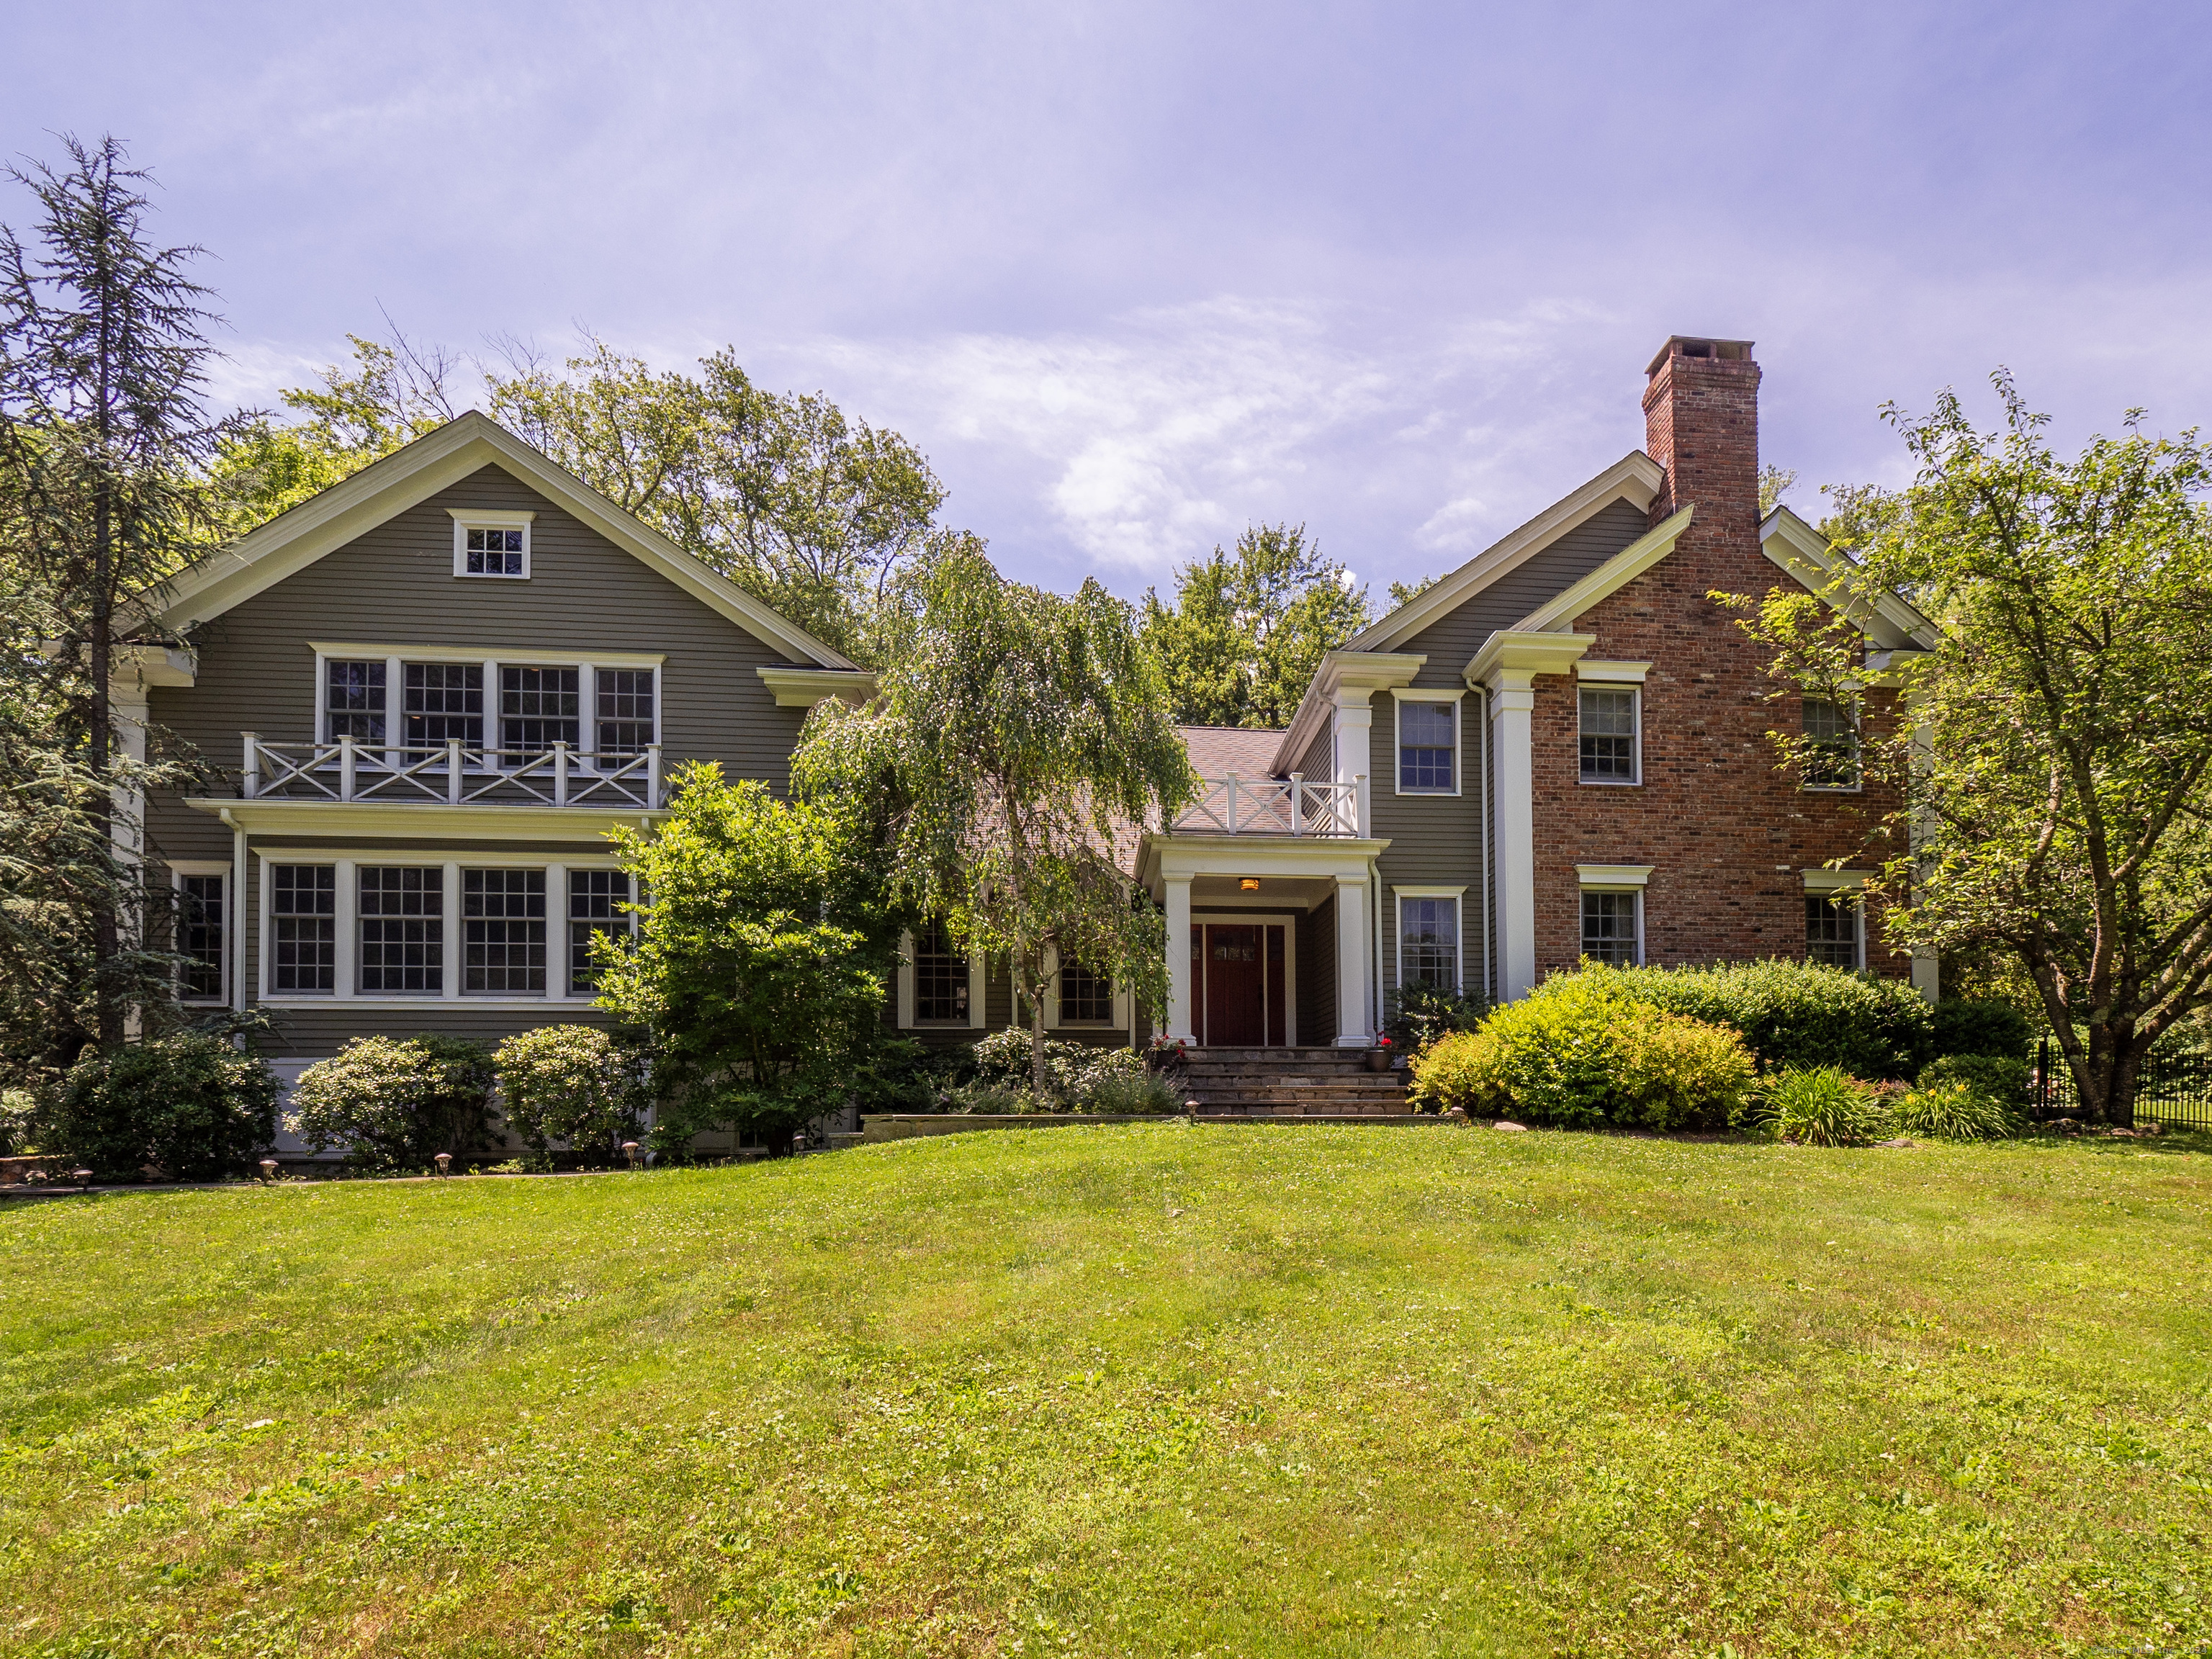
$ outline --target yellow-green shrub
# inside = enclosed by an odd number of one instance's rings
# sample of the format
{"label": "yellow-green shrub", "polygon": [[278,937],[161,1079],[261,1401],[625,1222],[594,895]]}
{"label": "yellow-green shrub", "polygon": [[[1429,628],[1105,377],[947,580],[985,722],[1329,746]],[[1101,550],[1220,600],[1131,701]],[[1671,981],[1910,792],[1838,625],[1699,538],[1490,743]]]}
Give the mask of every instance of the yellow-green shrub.
{"label": "yellow-green shrub", "polygon": [[1411,1062],[1411,1099],[1419,1109],[1465,1109],[1471,1115],[1510,1110],[1529,1121],[1560,1127],[1723,1127],[1746,1098],[1755,1072],[1752,1055],[1732,1030],[1610,994],[1601,982],[1571,977],[1552,981],[1528,997],[1495,1010],[1474,1031],[1446,1036]]}

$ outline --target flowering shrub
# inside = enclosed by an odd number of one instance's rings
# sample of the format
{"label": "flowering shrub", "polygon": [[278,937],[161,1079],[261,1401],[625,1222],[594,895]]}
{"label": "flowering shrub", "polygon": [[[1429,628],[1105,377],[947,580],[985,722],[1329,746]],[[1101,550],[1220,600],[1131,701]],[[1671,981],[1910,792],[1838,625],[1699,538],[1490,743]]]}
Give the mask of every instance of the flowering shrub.
{"label": "flowering shrub", "polygon": [[1149,1072],[1146,1058],[1127,1048],[1107,1048],[1051,1039],[1044,1044],[1048,1094],[1041,1100],[1034,1093],[1030,1033],[1012,1027],[982,1038],[973,1048],[978,1079],[951,1092],[949,1102],[954,1110],[981,1113],[1059,1112],[1133,1113],[1174,1111],[1180,1102],[1175,1091],[1161,1078]]}
{"label": "flowering shrub", "polygon": [[307,1067],[297,1082],[286,1127],[316,1151],[343,1143],[353,1162],[377,1169],[424,1170],[440,1151],[463,1154],[488,1146],[489,1105],[493,1074],[490,1054],[481,1044],[427,1034],[403,1041],[376,1035],[353,1039],[337,1055]]}
{"label": "flowering shrub", "polygon": [[1806,1067],[1787,1066],[1763,1089],[1757,1119],[1779,1138],[1814,1146],[1833,1146],[1856,1145],[1887,1135],[1892,1128],[1891,1109],[1881,1091],[1832,1066]]}
{"label": "flowering shrub", "polygon": [[1534,1122],[1567,1127],[1612,1126],[1661,1128],[1724,1126],[1742,1104],[1754,1076],[1753,1057],[1733,1030],[1616,996],[1604,982],[1579,975],[1554,978],[1527,998],[1496,1009],[1475,1031],[1447,1034],[1413,1059],[1410,1098],[1418,1109],[1444,1110],[1455,1106],[1486,1116],[1510,1110]]}
{"label": "flowering shrub", "polygon": [[506,1039],[494,1054],[507,1121],[534,1154],[533,1164],[548,1166],[550,1142],[560,1141],[592,1162],[611,1159],[618,1142],[636,1131],[644,1103],[636,1066],[604,1029],[568,1024],[541,1027]]}

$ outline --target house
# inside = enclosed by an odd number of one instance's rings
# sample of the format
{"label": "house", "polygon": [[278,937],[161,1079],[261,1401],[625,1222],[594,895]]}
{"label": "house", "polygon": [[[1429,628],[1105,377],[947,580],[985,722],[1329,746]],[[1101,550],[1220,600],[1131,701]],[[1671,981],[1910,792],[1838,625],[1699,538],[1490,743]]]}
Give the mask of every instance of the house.
{"label": "house", "polygon": [[[1787,510],[1758,513],[1757,368],[1747,343],[1674,338],[1651,362],[1644,395],[1649,441],[1326,658],[1287,731],[1186,730],[1204,793],[1174,821],[1136,837],[1131,874],[1163,904],[1170,923],[1168,1033],[1217,1048],[1367,1048],[1396,988],[1415,981],[1510,998],[1579,957],[1673,963],[1802,954],[1934,985],[1933,964],[1896,957],[1853,899],[1883,801],[1861,787],[1834,709],[1773,702],[1759,653],[1707,595],[1818,580],[1833,556]],[[262,1049],[287,1076],[359,1033],[434,1030],[489,1040],[550,1021],[592,1021],[587,944],[631,896],[605,832],[662,817],[672,771],[694,759],[781,789],[805,714],[825,696],[866,697],[871,678],[478,413],[467,414],[256,530],[167,588],[148,633],[185,643],[135,647],[116,690],[128,732],[166,727],[224,769],[200,789],[144,803],[145,857],[179,890],[188,1002],[267,1009],[279,1024]],[[1006,977],[927,931],[908,942],[891,1018],[941,1042],[1015,1019]],[[1123,990],[1071,963],[1057,974],[1048,1025],[1092,1042],[1142,1041],[1151,1032]],[[1837,738],[1838,764],[1814,781],[1778,771],[1766,730],[1797,718]],[[1933,638],[1909,607],[1887,603],[1863,617],[1872,673]]]}

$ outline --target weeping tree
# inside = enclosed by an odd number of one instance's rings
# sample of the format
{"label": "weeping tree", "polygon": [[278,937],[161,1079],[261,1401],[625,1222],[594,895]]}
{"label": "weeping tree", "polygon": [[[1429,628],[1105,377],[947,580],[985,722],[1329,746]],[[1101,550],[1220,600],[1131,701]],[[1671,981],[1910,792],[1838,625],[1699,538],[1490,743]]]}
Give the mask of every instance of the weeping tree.
{"label": "weeping tree", "polygon": [[1160,915],[1124,872],[1140,827],[1181,806],[1195,786],[1157,661],[1139,643],[1131,610],[1092,580],[1068,597],[1004,580],[974,538],[961,538],[921,565],[899,592],[901,619],[876,697],[862,708],[824,702],[811,715],[794,759],[793,787],[805,793],[873,803],[892,894],[918,914],[941,919],[956,945],[1007,961],[1030,1024],[1034,1085],[1045,1093],[1044,1003],[1050,955],[1128,982],[1142,1005],[1157,1012],[1165,1000],[1164,932]]}
{"label": "weeping tree", "polygon": [[[2130,1123],[2139,1075],[2154,1042],[2212,998],[2212,457],[2190,430],[2172,440],[2145,435],[2133,410],[2123,439],[2095,438],[2073,459],[2056,453],[2008,374],[1998,373],[2002,429],[1981,431],[1950,392],[1917,422],[1889,409],[1918,466],[1903,491],[1846,490],[1826,528],[1850,557],[1823,595],[1777,589],[1747,609],[1747,629],[1772,649],[1775,675],[1857,712],[1873,678],[1853,617],[1887,592],[1907,594],[1941,627],[1937,647],[1879,666],[1900,681],[1910,717],[1888,732],[1862,724],[1860,744],[1869,771],[1887,775],[1903,803],[1889,829],[1895,851],[1881,881],[1892,939],[1930,951],[2005,951],[2031,980],[2087,1115]],[[1833,765],[1832,735],[1780,738],[1792,765]]]}
{"label": "weeping tree", "polygon": [[[132,167],[112,137],[90,148],[65,137],[66,166],[9,169],[38,205],[30,240],[0,226],[0,526],[12,572],[43,627],[35,665],[20,644],[10,654],[7,705],[20,723],[9,758],[8,812],[46,839],[10,843],[19,852],[43,843],[66,864],[68,880],[25,880],[81,927],[91,953],[90,1035],[104,1045],[122,1041],[129,1006],[167,994],[167,961],[147,951],[134,915],[140,894],[127,856],[137,827],[118,822],[118,800],[149,781],[118,731],[111,696],[133,623],[132,605],[206,546],[217,524],[203,470],[231,425],[209,418],[203,404],[210,293],[186,275],[198,247],[156,248],[148,238],[148,173]],[[19,921],[40,913],[20,880],[9,890]]]}

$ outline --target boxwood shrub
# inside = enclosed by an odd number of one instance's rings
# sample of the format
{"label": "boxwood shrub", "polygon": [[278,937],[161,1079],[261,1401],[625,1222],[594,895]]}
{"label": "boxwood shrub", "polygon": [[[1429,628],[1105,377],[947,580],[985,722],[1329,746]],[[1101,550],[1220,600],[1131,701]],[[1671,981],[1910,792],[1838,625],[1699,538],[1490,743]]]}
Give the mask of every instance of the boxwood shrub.
{"label": "boxwood shrub", "polygon": [[210,1180],[245,1172],[274,1139],[278,1085],[262,1060],[213,1036],[178,1032],[105,1050],[88,1050],[64,1077],[41,1144],[108,1178],[134,1178],[149,1164],[173,1180]]}

